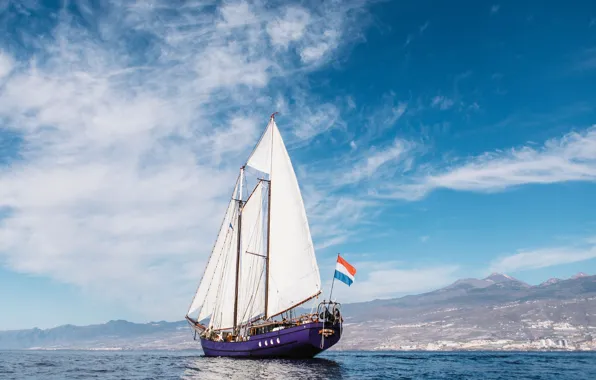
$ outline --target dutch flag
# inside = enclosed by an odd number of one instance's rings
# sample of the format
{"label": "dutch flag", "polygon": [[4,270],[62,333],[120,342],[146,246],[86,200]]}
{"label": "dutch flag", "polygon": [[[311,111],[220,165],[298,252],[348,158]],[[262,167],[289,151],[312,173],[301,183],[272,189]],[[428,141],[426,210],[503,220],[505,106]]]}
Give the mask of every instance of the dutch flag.
{"label": "dutch flag", "polygon": [[339,255],[338,255],[335,272],[334,274],[334,278],[339,280],[343,282],[349,286],[353,283],[356,272],[356,269],[346,261]]}

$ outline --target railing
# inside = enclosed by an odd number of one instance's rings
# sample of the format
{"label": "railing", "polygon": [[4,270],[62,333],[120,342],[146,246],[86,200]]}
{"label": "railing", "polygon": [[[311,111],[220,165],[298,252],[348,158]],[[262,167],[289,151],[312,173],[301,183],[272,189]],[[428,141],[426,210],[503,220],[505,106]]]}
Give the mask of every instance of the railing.
{"label": "railing", "polygon": [[318,319],[324,322],[333,324],[344,321],[341,315],[341,304],[336,302],[330,301],[323,301],[318,305],[317,312]]}

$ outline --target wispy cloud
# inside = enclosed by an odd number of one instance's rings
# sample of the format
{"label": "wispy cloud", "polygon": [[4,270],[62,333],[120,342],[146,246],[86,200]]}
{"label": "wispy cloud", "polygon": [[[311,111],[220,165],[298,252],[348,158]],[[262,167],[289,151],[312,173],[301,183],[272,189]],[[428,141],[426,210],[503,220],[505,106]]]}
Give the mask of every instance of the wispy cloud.
{"label": "wispy cloud", "polygon": [[400,139],[396,139],[391,143],[380,148],[373,147],[367,152],[362,154],[361,158],[354,163],[351,168],[344,169],[345,174],[336,181],[342,184],[352,184],[357,183],[365,179],[369,179],[374,176],[381,176],[381,170],[386,165],[391,163],[391,167],[385,168],[393,174],[395,170],[409,170],[411,163],[409,159],[409,154],[414,147],[413,143]]}
{"label": "wispy cloud", "polygon": [[297,125],[294,129],[294,135],[301,140],[308,140],[327,131],[333,127],[341,124],[340,116],[340,112],[338,108],[332,104],[323,104],[311,109],[307,107],[303,107],[304,111],[297,120],[292,122]]}
{"label": "wispy cloud", "polygon": [[572,70],[582,72],[596,69],[596,48],[590,48],[582,51],[574,57],[574,61],[572,65]]}
{"label": "wispy cloud", "polygon": [[490,9],[490,13],[493,14],[494,14],[498,13],[500,9],[500,5],[498,4],[494,4],[496,5],[492,5]]}
{"label": "wispy cloud", "polygon": [[431,106],[434,108],[437,108],[441,110],[445,110],[449,109],[454,106],[455,102],[454,100],[447,97],[438,95],[433,98],[431,102]]}
{"label": "wispy cloud", "polygon": [[[11,210],[0,218],[0,255],[11,270],[47,276],[117,300],[149,318],[180,318],[197,284],[239,165],[251,149],[273,108],[283,103],[277,94],[289,99],[297,94],[306,99],[304,87],[299,86],[304,74],[331,59],[345,43],[358,38],[358,3],[349,2],[339,10],[334,2],[316,10],[255,2],[226,2],[223,6],[189,3],[180,8],[165,1],[122,5],[118,2],[89,16],[97,22],[97,29],[84,29],[70,15],[55,13],[56,26],[47,32],[54,40],[23,29],[21,36],[29,49],[22,51],[2,50],[0,57],[0,116],[3,126],[23,140],[19,159],[8,166],[0,166],[0,208]],[[310,122],[283,133],[307,140],[335,125],[326,116],[339,115],[332,104],[324,108],[325,118],[313,111],[316,105],[306,100],[291,112],[304,115]],[[328,221],[332,230],[344,222],[339,217]],[[154,299],[160,299],[162,307],[156,311]],[[340,206],[323,202],[331,211]],[[44,9],[35,9],[30,12],[50,12]]]}
{"label": "wispy cloud", "polygon": [[585,244],[577,246],[548,248],[533,250],[525,250],[510,256],[502,257],[492,262],[490,270],[500,272],[515,272],[542,268],[578,262],[596,258],[596,245],[592,244]]}
{"label": "wispy cloud", "polygon": [[413,39],[413,35],[411,34],[409,34],[406,38],[405,42],[404,43],[404,47],[406,47],[411,43]]}
{"label": "wispy cloud", "polygon": [[370,110],[370,114],[366,117],[366,134],[368,139],[373,139],[377,137],[387,130],[395,126],[397,122],[401,119],[408,109],[408,103],[399,99],[399,97],[393,91],[383,95],[381,105]]}
{"label": "wispy cloud", "polygon": [[596,126],[580,131],[572,132],[562,137],[549,140],[539,148],[529,145],[504,151],[498,151],[462,160],[464,162],[445,168],[427,169],[427,174],[421,174],[411,182],[384,186],[383,196],[412,200],[420,199],[433,190],[441,188],[464,191],[487,192],[501,191],[510,187],[528,184],[545,184],[572,181],[596,181]]}
{"label": "wispy cloud", "polygon": [[[376,205],[375,201],[360,198],[356,196],[329,191],[329,187],[322,191],[317,185],[307,184],[303,186],[304,190],[304,196],[311,229],[316,248],[321,250],[336,245],[341,244],[353,238],[358,232],[363,230],[368,220],[379,213],[371,210]],[[330,190],[337,190],[333,185]]]}
{"label": "wispy cloud", "polygon": [[415,37],[418,36],[422,35],[429,26],[431,22],[427,21],[425,23],[419,26],[418,31],[417,33],[412,33],[408,34],[404,43],[404,48],[411,44]]}

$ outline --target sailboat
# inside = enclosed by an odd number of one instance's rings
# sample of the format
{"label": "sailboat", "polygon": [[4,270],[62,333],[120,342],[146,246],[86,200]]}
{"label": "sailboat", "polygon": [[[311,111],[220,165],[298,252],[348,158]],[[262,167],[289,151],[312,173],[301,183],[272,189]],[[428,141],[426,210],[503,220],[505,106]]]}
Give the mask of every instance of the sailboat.
{"label": "sailboat", "polygon": [[264,358],[273,357],[310,358],[336,344],[342,335],[342,319],[340,303],[324,300],[307,311],[303,306],[309,301],[317,299],[321,293],[320,275],[303,200],[292,164],[273,114],[264,132],[243,166],[241,167],[214,246],[198,288],[185,317],[194,331],[195,341],[199,339],[205,356],[244,357]]}

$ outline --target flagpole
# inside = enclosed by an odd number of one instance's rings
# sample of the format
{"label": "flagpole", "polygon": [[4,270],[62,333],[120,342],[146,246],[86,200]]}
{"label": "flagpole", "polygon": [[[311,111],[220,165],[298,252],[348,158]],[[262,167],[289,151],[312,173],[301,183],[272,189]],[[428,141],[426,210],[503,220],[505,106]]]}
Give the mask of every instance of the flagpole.
{"label": "flagpole", "polygon": [[[332,302],[332,294],[335,278],[335,268],[334,270],[334,274],[331,287],[329,301]],[[338,252],[338,259],[339,259],[340,254]],[[336,260],[336,264],[337,266],[337,262],[338,260]]]}

